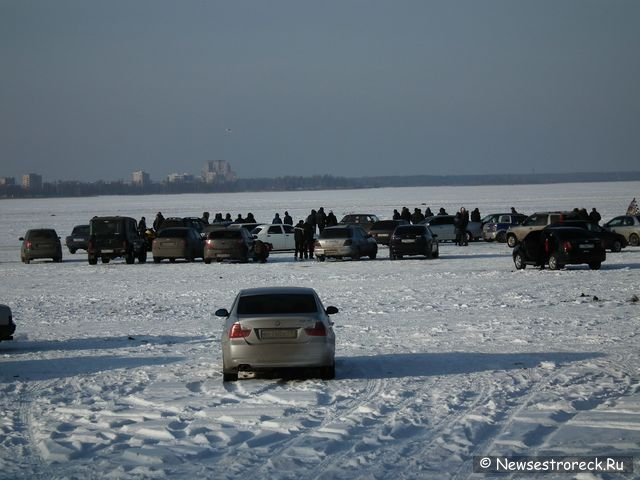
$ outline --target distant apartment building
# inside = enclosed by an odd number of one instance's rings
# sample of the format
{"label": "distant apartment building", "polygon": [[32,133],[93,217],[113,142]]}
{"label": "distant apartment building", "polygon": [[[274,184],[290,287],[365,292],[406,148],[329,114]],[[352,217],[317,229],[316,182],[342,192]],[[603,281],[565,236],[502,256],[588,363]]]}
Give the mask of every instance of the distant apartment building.
{"label": "distant apartment building", "polygon": [[196,180],[195,179],[194,175],[185,173],[180,174],[176,173],[174,173],[167,176],[167,182],[172,184],[179,183],[192,183]]}
{"label": "distant apartment building", "polygon": [[206,162],[202,177],[204,182],[209,184],[214,183],[220,183],[233,181],[237,179],[235,172],[233,172],[229,163],[224,160],[214,160]]}
{"label": "distant apartment building", "polygon": [[132,174],[132,185],[140,187],[146,187],[151,183],[149,174],[146,172],[141,170],[139,171],[134,171]]}
{"label": "distant apartment building", "polygon": [[15,177],[0,177],[0,186],[14,186],[16,185],[15,181]]}
{"label": "distant apartment building", "polygon": [[42,190],[43,183],[42,180],[42,176],[34,173],[30,173],[22,176],[22,187],[27,190],[37,191],[38,190]]}

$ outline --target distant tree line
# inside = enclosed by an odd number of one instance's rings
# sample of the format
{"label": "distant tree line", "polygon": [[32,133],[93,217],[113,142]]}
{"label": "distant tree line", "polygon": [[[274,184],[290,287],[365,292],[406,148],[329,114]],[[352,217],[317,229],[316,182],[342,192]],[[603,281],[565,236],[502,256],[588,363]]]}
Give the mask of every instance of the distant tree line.
{"label": "distant tree line", "polygon": [[106,195],[136,195],[159,194],[205,193],[256,191],[282,191],[350,189],[395,187],[442,186],[507,185],[617,181],[639,181],[640,172],[602,172],[557,174],[453,175],[444,176],[428,175],[363,177],[355,178],[328,175],[300,176],[289,176],[270,178],[239,179],[227,182],[207,183],[199,181],[191,182],[172,182],[152,183],[142,186],[120,181],[110,182],[100,181],[87,183],[76,181],[45,182],[40,190],[28,190],[19,185],[0,185],[0,198],[57,197],[76,197]]}

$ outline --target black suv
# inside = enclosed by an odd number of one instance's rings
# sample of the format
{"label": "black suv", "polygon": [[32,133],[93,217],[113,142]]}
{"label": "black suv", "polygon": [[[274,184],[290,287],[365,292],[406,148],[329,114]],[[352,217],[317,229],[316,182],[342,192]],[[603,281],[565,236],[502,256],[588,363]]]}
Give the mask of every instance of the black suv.
{"label": "black suv", "polygon": [[88,246],[88,262],[93,265],[97,264],[98,258],[102,259],[102,263],[107,263],[112,259],[123,256],[127,264],[133,264],[137,257],[140,264],[146,262],[147,254],[145,240],[139,235],[135,218],[115,216],[112,217],[94,217],[90,222],[90,236]]}
{"label": "black suv", "polygon": [[513,261],[517,269],[523,269],[528,265],[535,265],[543,268],[547,264],[551,270],[561,269],[568,264],[588,264],[592,270],[599,270],[602,262],[606,259],[605,250],[601,240],[597,235],[582,228],[559,226],[530,232],[523,240],[514,247],[513,254]]}

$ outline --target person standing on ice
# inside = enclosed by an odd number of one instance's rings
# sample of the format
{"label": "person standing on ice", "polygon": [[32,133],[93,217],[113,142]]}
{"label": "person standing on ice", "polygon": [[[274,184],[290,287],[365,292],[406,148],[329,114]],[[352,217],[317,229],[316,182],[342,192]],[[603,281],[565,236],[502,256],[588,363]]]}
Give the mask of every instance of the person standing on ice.
{"label": "person standing on ice", "polygon": [[293,225],[293,220],[291,216],[289,215],[288,211],[285,211],[283,223],[286,225]]}
{"label": "person standing on ice", "polygon": [[302,260],[305,248],[304,235],[304,231],[303,229],[304,223],[301,219],[295,227],[294,234],[295,248],[294,259]]}
{"label": "person standing on ice", "polygon": [[272,221],[272,224],[281,224],[283,223],[281,218],[280,217],[279,213],[275,213],[275,215]]}

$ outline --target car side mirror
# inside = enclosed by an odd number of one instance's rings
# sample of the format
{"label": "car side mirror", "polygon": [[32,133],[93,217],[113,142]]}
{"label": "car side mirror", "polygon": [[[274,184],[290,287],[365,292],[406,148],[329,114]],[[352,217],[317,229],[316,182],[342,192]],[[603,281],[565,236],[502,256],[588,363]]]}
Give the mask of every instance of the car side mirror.
{"label": "car side mirror", "polygon": [[19,240],[20,241],[24,241],[24,237],[20,237]]}
{"label": "car side mirror", "polygon": [[229,315],[229,313],[227,309],[223,308],[222,309],[218,309],[215,313],[216,316],[221,317],[228,317]]}
{"label": "car side mirror", "polygon": [[433,238],[437,238],[439,236],[436,234],[432,234]]}
{"label": "car side mirror", "polygon": [[339,311],[337,307],[333,306],[328,306],[325,311],[327,315],[337,314]]}

